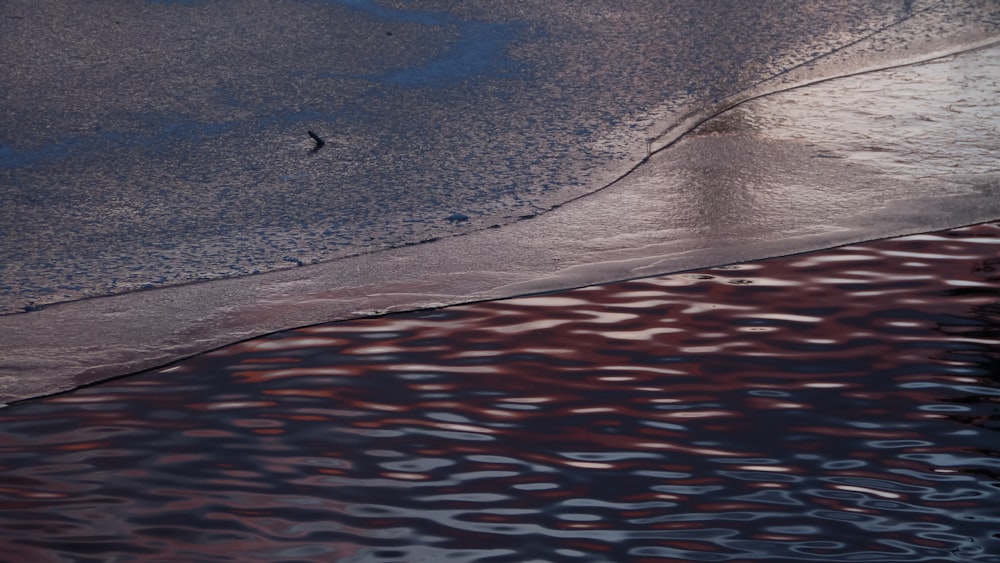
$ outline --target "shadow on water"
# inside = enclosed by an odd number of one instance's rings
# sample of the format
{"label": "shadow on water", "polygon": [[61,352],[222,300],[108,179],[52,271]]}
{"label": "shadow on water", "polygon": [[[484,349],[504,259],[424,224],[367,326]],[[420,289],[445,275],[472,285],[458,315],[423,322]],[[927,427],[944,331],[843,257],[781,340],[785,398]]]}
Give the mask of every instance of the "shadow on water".
{"label": "shadow on water", "polygon": [[996,450],[1000,391],[1000,294],[997,256],[1000,226],[983,225],[796,256],[536,296],[308,327],[250,340],[166,368],[0,410],[0,553],[10,561],[687,561],[1000,561],[1000,451]]}

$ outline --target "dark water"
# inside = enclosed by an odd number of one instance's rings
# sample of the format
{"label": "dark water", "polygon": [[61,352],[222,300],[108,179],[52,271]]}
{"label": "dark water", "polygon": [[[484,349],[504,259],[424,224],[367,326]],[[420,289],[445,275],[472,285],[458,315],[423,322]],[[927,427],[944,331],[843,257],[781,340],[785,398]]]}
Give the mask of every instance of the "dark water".
{"label": "dark water", "polygon": [[1000,562],[1000,226],[983,225],[797,256],[532,297],[310,327],[238,344],[171,367],[0,410],[0,559],[7,561],[601,561],[925,561]]}

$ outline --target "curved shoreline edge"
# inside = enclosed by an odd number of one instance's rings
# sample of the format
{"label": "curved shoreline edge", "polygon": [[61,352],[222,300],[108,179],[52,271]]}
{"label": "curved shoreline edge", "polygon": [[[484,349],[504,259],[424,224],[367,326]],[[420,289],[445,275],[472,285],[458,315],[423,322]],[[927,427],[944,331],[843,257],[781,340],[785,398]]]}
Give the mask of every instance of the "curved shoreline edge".
{"label": "curved shoreline edge", "polygon": [[[929,198],[942,182],[928,182],[927,191],[913,193],[921,204],[903,198],[848,215],[810,230],[777,225],[750,233],[743,231],[704,233],[663,224],[629,224],[633,205],[658,196],[657,170],[669,169],[678,159],[663,147],[644,161],[648,175],[637,179],[636,169],[606,188],[563,204],[536,219],[418,244],[344,258],[306,267],[55,304],[31,312],[0,317],[0,332],[7,335],[0,347],[0,401],[8,403],[62,392],[79,386],[156,367],[238,341],[294,327],[407,310],[424,309],[552,291],[810,251],[871,240],[951,228],[1000,219],[995,183],[978,187],[967,184]],[[738,102],[697,123],[677,139],[737,106]],[[878,182],[891,184],[899,180],[878,175]],[[870,176],[878,171],[865,169],[857,173]],[[643,182],[623,186],[625,178]]]}

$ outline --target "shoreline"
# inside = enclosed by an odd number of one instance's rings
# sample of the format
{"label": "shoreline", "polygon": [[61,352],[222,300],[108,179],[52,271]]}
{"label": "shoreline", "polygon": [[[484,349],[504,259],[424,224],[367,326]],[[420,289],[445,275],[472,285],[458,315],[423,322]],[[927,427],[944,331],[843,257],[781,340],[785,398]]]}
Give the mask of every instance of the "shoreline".
{"label": "shoreline", "polygon": [[[55,377],[27,382],[10,380],[8,375],[4,384],[4,406],[20,404],[38,399],[70,393],[77,389],[160,369],[209,353],[274,334],[305,327],[367,319],[377,319],[386,315],[466,306],[478,303],[502,302],[514,298],[563,293],[582,288],[608,284],[615,284],[742,263],[783,259],[829,252],[854,245],[890,241],[900,238],[946,233],[971,228],[995,226],[998,219],[950,228],[901,234],[897,236],[877,239],[865,239],[806,251],[771,255],[749,260],[714,263],[628,278],[619,278],[580,286],[551,289],[539,284],[538,280],[531,282],[535,291],[523,285],[508,286],[516,291],[481,298],[449,303],[435,303],[416,308],[386,306],[384,310],[362,311],[338,318],[318,318],[312,322],[294,324],[288,319],[283,319],[274,324],[286,323],[269,330],[261,329],[241,337],[219,337],[213,340],[203,334],[201,339],[190,338],[189,334],[175,340],[179,343],[171,349],[161,343],[149,351],[145,359],[134,360],[134,349],[130,349],[117,364],[80,369],[79,364],[49,364],[47,368]],[[89,342],[90,350],[97,348],[96,358],[114,357],[113,349],[121,345],[106,345],[110,341],[107,332],[93,333],[85,333],[97,337]],[[127,324],[120,322],[122,309],[113,307],[101,307],[107,319],[118,324],[125,334],[131,333]],[[60,325],[68,328],[65,338],[71,338],[71,334],[77,334],[72,324],[64,321]],[[316,301],[300,304],[300,310],[317,309]],[[287,310],[288,304],[271,304],[270,309]],[[24,375],[37,368],[33,366],[16,375]],[[106,343],[103,350],[94,340]],[[168,297],[162,301],[169,303],[175,300]],[[196,284],[190,289],[205,289]],[[26,353],[38,353],[32,349]]]}
{"label": "shoreline", "polygon": [[[1000,217],[1000,139],[983,125],[982,113],[1000,114],[1000,103],[989,89],[1000,69],[1000,47],[993,46],[917,64],[837,78],[760,97],[717,114],[642,161],[641,165],[606,188],[557,205],[546,213],[492,228],[471,231],[474,217],[450,226],[434,240],[295,268],[45,305],[24,313],[0,316],[0,403],[55,393],[96,381],[161,366],[226,344],[294,327],[405,310],[424,309],[560,290],[816,250],[860,242],[992,221]],[[868,37],[858,51],[840,48],[822,72],[805,65],[773,79],[797,83],[811,72],[823,73],[890,61],[920,36],[907,28]],[[601,172],[587,179],[589,190],[620,163],[640,160],[632,155],[624,160],[587,157],[588,166]],[[6,263],[5,282],[19,279],[16,273],[49,275],[27,263]],[[508,164],[529,175],[546,169],[543,163],[521,164],[511,155]],[[254,206],[252,194],[242,194],[239,204]],[[338,143],[327,135],[326,151]],[[448,177],[435,182],[447,188]]]}
{"label": "shoreline", "polygon": [[1000,393],[996,352],[1000,329],[1000,222],[859,244],[810,253],[538,295],[309,326],[235,344],[160,369],[0,410],[9,482],[0,532],[21,559],[144,553],[167,559],[246,555],[315,560],[592,561],[750,559],[925,561],[994,561],[996,550],[996,400]]}

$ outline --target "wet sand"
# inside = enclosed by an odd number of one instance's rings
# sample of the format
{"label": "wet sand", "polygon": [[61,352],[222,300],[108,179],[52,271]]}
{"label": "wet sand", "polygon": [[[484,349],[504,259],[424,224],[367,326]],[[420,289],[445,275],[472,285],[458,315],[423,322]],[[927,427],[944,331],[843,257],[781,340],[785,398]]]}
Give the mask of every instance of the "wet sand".
{"label": "wet sand", "polygon": [[414,561],[772,561],[997,562],[1000,501],[996,411],[1000,312],[1000,224],[993,223],[778,258],[547,294],[312,326],[246,341],[160,369],[0,410],[0,546],[17,560],[163,560]]}

